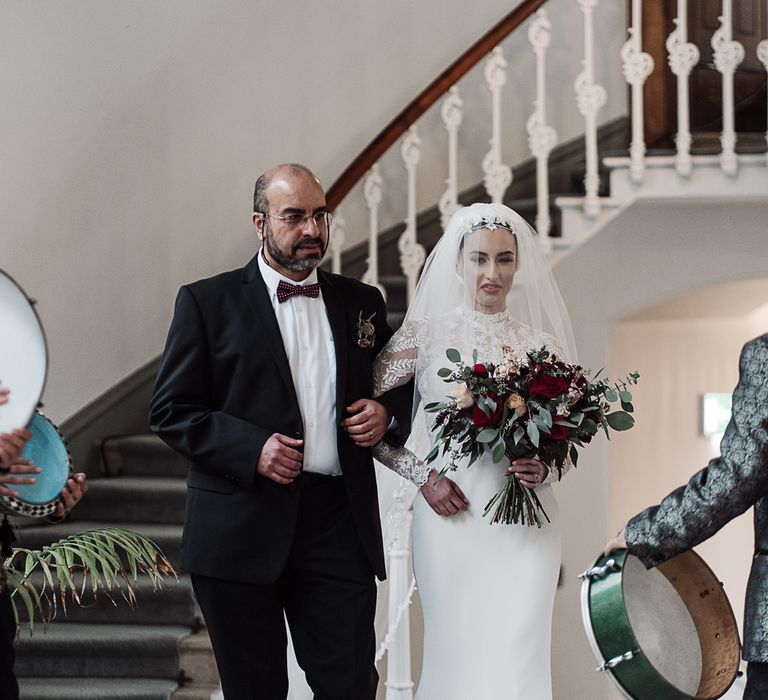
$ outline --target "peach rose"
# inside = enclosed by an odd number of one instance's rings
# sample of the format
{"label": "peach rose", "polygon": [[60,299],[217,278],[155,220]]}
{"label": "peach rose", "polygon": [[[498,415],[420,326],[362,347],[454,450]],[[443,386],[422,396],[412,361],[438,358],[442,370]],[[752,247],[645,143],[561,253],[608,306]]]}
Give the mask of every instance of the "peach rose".
{"label": "peach rose", "polygon": [[520,417],[524,416],[527,412],[527,407],[524,399],[518,393],[512,393],[507,400],[507,405],[510,410],[514,410],[517,416]]}

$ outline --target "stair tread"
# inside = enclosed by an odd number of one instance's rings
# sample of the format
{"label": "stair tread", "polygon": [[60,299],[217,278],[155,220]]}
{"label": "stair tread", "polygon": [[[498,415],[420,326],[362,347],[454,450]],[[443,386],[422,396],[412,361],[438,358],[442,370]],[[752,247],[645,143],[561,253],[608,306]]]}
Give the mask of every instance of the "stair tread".
{"label": "stair tread", "polygon": [[124,475],[101,478],[89,479],[89,491],[122,491],[134,489],[140,489],[153,492],[186,490],[186,481],[184,477],[178,476]]}
{"label": "stair tread", "polygon": [[172,640],[177,641],[190,634],[190,627],[176,624],[88,623],[59,622],[50,623],[45,629],[42,625],[36,625],[35,631],[31,637],[27,634],[22,634],[16,642],[20,649],[31,644],[40,645],[59,643],[65,640],[70,647],[74,647],[78,644],[88,644],[94,641],[119,639],[123,642],[131,644],[143,644],[150,641]]}
{"label": "stair tread", "polygon": [[45,678],[19,678],[20,700],[144,700],[166,698],[179,688],[175,681],[162,679],[128,678],[92,678],[47,677]]}

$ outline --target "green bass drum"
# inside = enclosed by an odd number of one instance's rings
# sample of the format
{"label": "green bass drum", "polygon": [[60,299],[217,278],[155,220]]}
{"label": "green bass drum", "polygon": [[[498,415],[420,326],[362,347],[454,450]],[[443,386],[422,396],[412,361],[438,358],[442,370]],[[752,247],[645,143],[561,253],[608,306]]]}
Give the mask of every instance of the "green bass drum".
{"label": "green bass drum", "polygon": [[721,584],[706,563],[694,551],[687,551],[649,570],[634,556],[622,549],[609,556],[600,556],[592,567],[582,574],[581,605],[586,633],[599,664],[596,670],[607,674],[625,698],[632,700],[713,700],[725,694],[737,676],[740,660],[740,642],[733,612]]}

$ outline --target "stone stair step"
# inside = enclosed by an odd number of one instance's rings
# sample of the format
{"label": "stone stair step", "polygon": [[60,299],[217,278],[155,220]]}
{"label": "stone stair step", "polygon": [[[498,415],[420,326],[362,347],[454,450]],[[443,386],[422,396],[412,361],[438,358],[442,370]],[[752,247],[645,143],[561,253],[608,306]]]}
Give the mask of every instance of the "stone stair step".
{"label": "stone stair step", "polygon": [[[140,575],[137,580],[130,582],[135,594],[136,600],[132,608],[119,591],[99,591],[95,601],[90,592],[90,579],[85,593],[81,598],[83,605],[79,605],[68,596],[66,614],[58,600],[55,622],[125,624],[178,624],[195,628],[201,626],[202,618],[196,606],[190,578],[182,575],[177,582],[174,578],[163,580],[162,588],[154,589],[152,580],[147,575]],[[34,585],[38,591],[42,590],[43,576],[37,572],[32,578]],[[25,607],[21,606],[19,613],[20,620],[24,623],[28,618]],[[20,635],[28,634],[28,628],[22,624]],[[42,624],[36,615],[34,626]],[[76,579],[79,586],[83,579]]]}
{"label": "stone stair step", "polygon": [[36,627],[33,636],[23,635],[16,640],[17,657],[15,668],[18,677],[32,676],[101,678],[113,676],[120,677],[161,678],[176,681],[180,672],[178,647],[180,640],[190,634],[190,628],[178,625],[122,625],[54,623],[45,628]]}
{"label": "stone stair step", "polygon": [[194,683],[190,685],[185,685],[177,689],[171,696],[171,700],[210,700],[219,689],[219,685],[199,685]]}
{"label": "stone stair step", "polygon": [[142,475],[186,477],[190,467],[190,462],[164,443],[158,436],[146,434],[115,436],[105,439],[102,445],[102,451],[105,473],[112,475],[122,474],[138,476]]}
{"label": "stone stair step", "polygon": [[167,700],[172,697],[177,698],[173,693],[179,687],[175,681],[159,679],[127,678],[112,678],[108,679],[88,678],[49,677],[51,678],[19,678],[20,692],[20,700]]}
{"label": "stone stair step", "polygon": [[124,523],[146,522],[150,521],[159,524],[183,524],[185,515],[186,483],[184,478],[168,476],[131,476],[94,479],[89,482],[89,493],[78,505],[72,516],[78,520],[91,520],[112,521]]}
{"label": "stone stair step", "polygon": [[[180,665],[186,679],[195,686],[218,688],[219,680],[215,659],[208,633],[205,629],[190,635],[182,640],[179,650],[180,654]],[[185,679],[185,688],[187,684]]]}
{"label": "stone stair step", "polygon": [[[68,520],[57,524],[49,524],[20,529],[17,534],[18,541],[17,546],[33,549],[38,549],[76,533],[94,529],[117,527],[115,522]],[[182,525],[143,523],[130,523],[128,529],[140,533],[152,540],[163,552],[175,567],[179,561]]]}

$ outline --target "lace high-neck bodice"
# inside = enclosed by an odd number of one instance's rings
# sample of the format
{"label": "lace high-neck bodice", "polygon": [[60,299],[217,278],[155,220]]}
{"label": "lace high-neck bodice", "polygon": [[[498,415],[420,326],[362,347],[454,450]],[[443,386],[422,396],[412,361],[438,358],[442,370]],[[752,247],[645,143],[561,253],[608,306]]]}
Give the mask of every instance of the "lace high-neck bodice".
{"label": "lace high-neck bodice", "polygon": [[[563,355],[560,345],[554,337],[538,331],[513,319],[507,311],[488,314],[461,305],[453,311],[438,318],[406,322],[394,335],[380,353],[374,365],[374,397],[415,378],[419,406],[444,401],[452,392],[452,386],[438,376],[438,369],[452,366],[446,356],[446,349],[457,349],[465,362],[470,363],[476,350],[478,362],[492,362],[497,364],[502,360],[503,346],[511,346],[520,358],[524,358],[527,351],[547,346],[553,353]],[[413,421],[413,438],[409,443],[416,453],[400,448],[395,449],[382,442],[374,448],[374,457],[420,487],[426,481],[431,468],[418,459],[425,455],[432,443],[431,432],[432,414],[425,414],[421,408],[416,409]]]}

